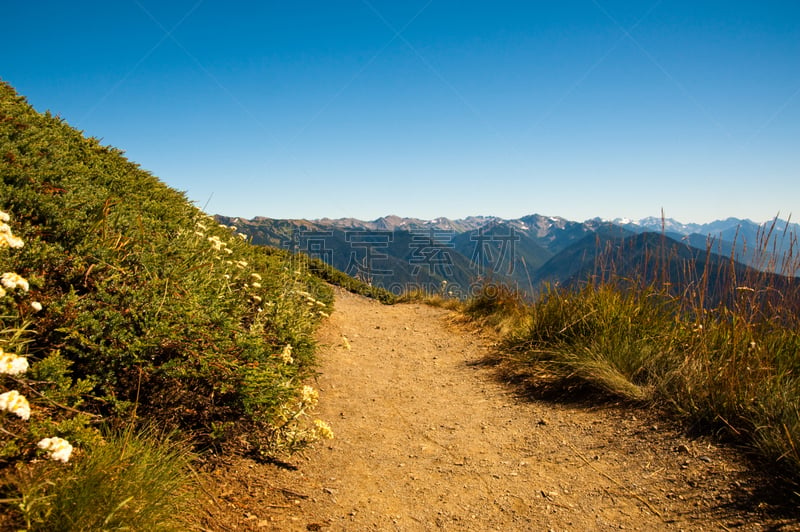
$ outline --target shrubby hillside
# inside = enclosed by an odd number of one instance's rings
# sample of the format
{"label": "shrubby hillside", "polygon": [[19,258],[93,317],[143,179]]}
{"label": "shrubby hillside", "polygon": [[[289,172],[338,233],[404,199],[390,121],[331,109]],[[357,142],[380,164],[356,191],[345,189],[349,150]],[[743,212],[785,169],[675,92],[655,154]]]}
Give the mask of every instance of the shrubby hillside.
{"label": "shrubby hillside", "polygon": [[302,383],[314,367],[313,329],[329,310],[333,295],[324,283],[296,268],[284,252],[252,246],[234,227],[220,226],[175,191],[125,158],[121,151],[84,136],[55,115],[37,113],[11,86],[0,82],[0,210],[5,218],[3,233],[18,240],[4,240],[0,250],[0,269],[26,281],[25,289],[7,283],[0,304],[3,322],[0,348],[25,360],[31,368],[25,372],[0,374],[0,393],[15,389],[29,401],[30,419],[14,416],[10,407],[0,414],[0,469],[43,455],[35,443],[43,436],[58,436],[70,441],[78,458],[90,455],[98,431],[145,424],[162,432],[177,430],[197,448],[235,446],[270,453],[301,445],[319,435],[286,423],[306,411],[316,394]]}

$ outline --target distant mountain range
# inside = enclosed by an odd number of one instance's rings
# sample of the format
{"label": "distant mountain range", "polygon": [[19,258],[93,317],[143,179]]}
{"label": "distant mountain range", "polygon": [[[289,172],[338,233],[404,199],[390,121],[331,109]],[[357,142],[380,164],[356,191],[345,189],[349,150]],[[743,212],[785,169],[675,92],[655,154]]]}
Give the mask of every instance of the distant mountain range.
{"label": "distant mountain range", "polygon": [[800,224],[792,223],[779,219],[760,224],[747,219],[729,218],[704,224],[688,223],[684,224],[671,219],[663,219],[650,217],[637,221],[617,219],[612,222],[633,232],[662,232],[674,239],[686,241],[690,246],[702,249],[709,247],[715,252],[729,257],[733,256],[739,261],[762,270],[780,270],[780,261],[789,253],[796,255],[798,251],[798,237],[800,237]]}
{"label": "distant mountain range", "polygon": [[[800,225],[780,220],[765,224],[734,218],[703,224],[684,224],[671,219],[647,218],[636,221],[626,219],[606,220],[597,218],[578,223],[557,217],[534,214],[511,220],[496,217],[476,216],[455,220],[444,218],[428,220],[387,216],[369,222],[350,218],[338,219],[294,220],[259,217],[248,219],[217,216],[220,223],[235,226],[256,244],[286,248],[318,258],[349,274],[398,293],[415,287],[433,291],[445,290],[456,296],[467,296],[479,283],[488,281],[509,284],[525,292],[534,292],[543,282],[567,285],[582,282],[601,271],[612,260],[621,274],[622,267],[648,270],[648,261],[667,253],[673,263],[667,268],[676,275],[707,265],[735,261],[737,269],[755,269],[781,273],[781,259],[786,254],[796,255]],[[692,268],[677,265],[689,261]]]}

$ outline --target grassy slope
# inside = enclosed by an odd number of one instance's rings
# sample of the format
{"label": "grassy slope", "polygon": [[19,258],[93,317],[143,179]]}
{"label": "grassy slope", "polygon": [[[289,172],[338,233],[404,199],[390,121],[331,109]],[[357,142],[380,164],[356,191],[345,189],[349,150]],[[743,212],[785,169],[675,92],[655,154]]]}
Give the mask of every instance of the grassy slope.
{"label": "grassy slope", "polygon": [[[0,298],[4,330],[0,346],[27,354],[32,366],[30,375],[41,379],[31,388],[31,423],[23,426],[7,414],[2,421],[5,427],[24,431],[42,424],[81,444],[80,428],[88,418],[70,422],[67,409],[53,407],[54,402],[101,416],[105,426],[122,426],[134,418],[167,429],[180,429],[193,442],[220,447],[232,442],[271,449],[278,436],[274,430],[301,395],[302,380],[314,369],[312,330],[332,304],[332,293],[323,282],[304,271],[296,271],[286,254],[249,245],[234,229],[221,227],[172,189],[125,158],[122,152],[86,137],[56,117],[38,113],[8,85],[0,82],[0,210],[11,214],[15,231],[26,243],[21,250],[0,250],[0,269],[19,273],[30,281],[29,299],[41,302],[44,310],[33,317],[26,302],[11,296]],[[32,457],[31,446],[4,433],[0,437],[0,466]],[[3,390],[21,385],[0,374]]]}

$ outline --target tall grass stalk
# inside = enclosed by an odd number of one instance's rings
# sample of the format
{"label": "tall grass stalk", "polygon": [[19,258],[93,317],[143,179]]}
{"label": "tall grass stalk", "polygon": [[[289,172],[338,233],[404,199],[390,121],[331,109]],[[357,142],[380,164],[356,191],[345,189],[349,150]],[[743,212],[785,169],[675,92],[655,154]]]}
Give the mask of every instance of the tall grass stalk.
{"label": "tall grass stalk", "polygon": [[[502,347],[507,359],[537,379],[567,390],[577,383],[606,395],[669,410],[694,428],[728,437],[773,464],[795,481],[800,482],[800,284],[795,235],[778,232],[775,221],[760,233],[755,252],[760,268],[742,267],[734,253],[724,259],[713,253],[714,241],[709,241],[707,249],[692,256],[667,238],[648,239],[659,244],[635,255],[628,241],[617,247],[609,246],[597,262],[595,276],[580,288],[549,287],[508,326],[509,306],[501,300],[479,296],[466,307],[471,316],[507,324]],[[775,244],[778,238],[788,239],[790,245]],[[774,255],[777,249],[787,250],[781,258]],[[639,237],[638,243],[648,242],[647,237]]]}

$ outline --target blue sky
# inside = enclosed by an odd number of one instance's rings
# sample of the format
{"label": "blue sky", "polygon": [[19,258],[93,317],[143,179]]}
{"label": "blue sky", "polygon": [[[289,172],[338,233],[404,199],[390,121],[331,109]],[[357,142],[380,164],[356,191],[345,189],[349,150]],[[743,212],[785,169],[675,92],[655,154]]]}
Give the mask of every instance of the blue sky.
{"label": "blue sky", "polygon": [[41,111],[51,110],[85,133],[119,149],[211,214],[284,218],[352,217],[370,219],[389,214],[424,218],[490,215],[513,218],[536,212],[573,219],[658,216],[701,222],[733,216],[762,221],[779,214],[800,216],[800,2],[558,0],[548,1],[350,0],[306,1],[138,0],[76,1],[11,2],[4,6],[0,75]]}

